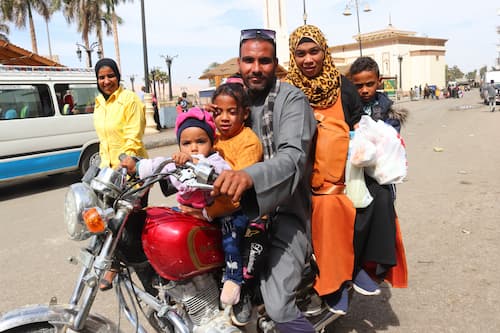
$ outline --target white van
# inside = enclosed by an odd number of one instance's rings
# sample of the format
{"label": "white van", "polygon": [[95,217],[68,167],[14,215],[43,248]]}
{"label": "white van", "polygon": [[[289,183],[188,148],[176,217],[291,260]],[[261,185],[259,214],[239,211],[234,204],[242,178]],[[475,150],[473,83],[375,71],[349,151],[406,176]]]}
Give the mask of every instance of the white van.
{"label": "white van", "polygon": [[76,69],[57,67],[0,66],[0,182],[30,176],[46,175],[75,170],[80,170],[83,174],[88,168],[90,163],[98,161],[99,142],[93,124],[94,101],[98,93],[95,75],[92,69]]}

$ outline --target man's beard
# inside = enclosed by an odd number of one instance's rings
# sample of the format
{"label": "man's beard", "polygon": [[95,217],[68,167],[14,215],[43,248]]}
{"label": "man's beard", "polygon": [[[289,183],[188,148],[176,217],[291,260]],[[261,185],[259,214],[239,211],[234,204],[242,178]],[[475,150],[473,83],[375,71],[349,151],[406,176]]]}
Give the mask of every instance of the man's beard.
{"label": "man's beard", "polygon": [[261,88],[252,88],[247,85],[248,89],[248,94],[252,101],[257,101],[263,98],[267,97],[268,94],[274,85],[276,80],[276,76],[274,76],[267,80],[266,85]]}

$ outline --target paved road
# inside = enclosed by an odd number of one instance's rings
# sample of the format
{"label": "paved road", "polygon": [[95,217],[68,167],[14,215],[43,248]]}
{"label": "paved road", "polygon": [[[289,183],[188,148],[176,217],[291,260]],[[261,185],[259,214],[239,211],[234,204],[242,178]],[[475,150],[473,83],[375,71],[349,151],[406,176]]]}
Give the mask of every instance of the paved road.
{"label": "paved road", "polygon": [[357,297],[353,300],[349,314],[331,327],[331,332],[500,332],[500,303],[498,299],[500,289],[498,261],[500,257],[500,234],[498,225],[500,214],[500,180],[498,176],[500,131],[500,113],[489,113],[487,107],[479,104],[478,90],[471,90],[463,99],[431,100],[403,103],[411,112],[409,121],[402,131],[407,145],[409,172],[406,182],[398,186],[397,212],[400,218],[409,267],[409,289],[384,288],[381,297]]}
{"label": "paved road", "polygon": [[[409,289],[397,289],[384,286],[382,295],[375,297],[354,297],[349,314],[331,326],[328,332],[500,332],[500,319],[499,284],[500,234],[498,224],[500,213],[500,179],[497,175],[500,158],[498,146],[500,139],[500,113],[487,113],[487,107],[480,105],[477,90],[472,90],[462,99],[413,101],[399,104],[411,110],[409,122],[402,132],[407,145],[409,164],[409,174],[406,182],[398,186],[397,210],[401,221],[409,268]],[[0,186],[1,231],[0,236],[0,312],[25,304],[45,303],[55,294],[62,303],[68,300],[79,267],[66,264],[66,258],[77,253],[80,244],[68,240],[62,221],[64,194],[68,185],[79,179],[73,173]],[[117,320],[116,305],[112,292],[98,294],[95,311]],[[152,204],[173,204],[167,201],[154,189],[151,198]],[[152,156],[169,154],[175,147],[152,149]]]}

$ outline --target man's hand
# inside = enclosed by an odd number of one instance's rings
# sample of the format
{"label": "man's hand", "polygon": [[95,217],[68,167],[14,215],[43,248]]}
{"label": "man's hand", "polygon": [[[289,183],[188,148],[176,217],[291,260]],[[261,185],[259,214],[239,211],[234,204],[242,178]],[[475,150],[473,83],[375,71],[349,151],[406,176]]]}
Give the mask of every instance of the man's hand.
{"label": "man's hand", "polygon": [[225,195],[229,196],[233,202],[239,202],[244,191],[245,191],[253,187],[253,181],[251,177],[245,172],[241,170],[236,171],[234,170],[224,170],[217,178],[213,185],[215,187],[211,193],[212,196]]}

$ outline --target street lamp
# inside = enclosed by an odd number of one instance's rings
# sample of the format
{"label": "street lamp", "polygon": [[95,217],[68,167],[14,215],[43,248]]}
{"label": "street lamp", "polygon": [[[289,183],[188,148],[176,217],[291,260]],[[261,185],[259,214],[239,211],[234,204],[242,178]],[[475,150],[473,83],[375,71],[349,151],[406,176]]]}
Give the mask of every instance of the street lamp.
{"label": "street lamp", "polygon": [[134,83],[136,76],[137,75],[133,74],[129,76],[131,83],[131,87],[133,92],[134,91],[135,93],[134,84]]}
{"label": "street lamp", "polygon": [[79,60],[80,61],[81,61],[82,55],[82,51],[80,47],[87,53],[87,59],[88,67],[92,69],[92,60],[91,55],[94,50],[97,49],[97,54],[99,59],[100,59],[102,55],[102,51],[99,43],[97,42],[93,42],[88,48],[84,45],[77,43],[76,44],[77,48],[76,53]]}
{"label": "street lamp", "polygon": [[148,73],[148,62],[147,45],[146,30],[145,13],[145,9],[144,0],[141,0],[141,22],[142,28],[143,56],[144,74],[145,88],[145,92],[149,93],[150,91]]}
{"label": "street lamp", "polygon": [[164,58],[167,66],[168,71],[169,89],[169,99],[171,102],[172,98],[172,85],[171,68],[172,62],[174,58],[178,56],[178,55],[173,56],[165,55],[161,55],[162,58]]}
{"label": "street lamp", "polygon": [[[362,56],[362,46],[361,35],[360,26],[359,13],[358,0],[354,0],[355,7],[356,11],[357,24],[358,32],[358,40],[359,44],[360,56]],[[352,15],[350,6],[352,6],[352,1],[349,1],[351,2],[347,4],[345,9],[343,13],[344,16],[348,16]],[[365,4],[363,11],[365,12],[369,12],[372,10],[371,9],[368,4]]]}
{"label": "street lamp", "polygon": [[399,87],[401,91],[402,88],[402,63],[403,57],[402,55],[398,55],[399,67]]}
{"label": "street lamp", "polygon": [[304,25],[308,24],[307,23],[307,19],[306,4],[306,0],[303,0],[303,17]]}

